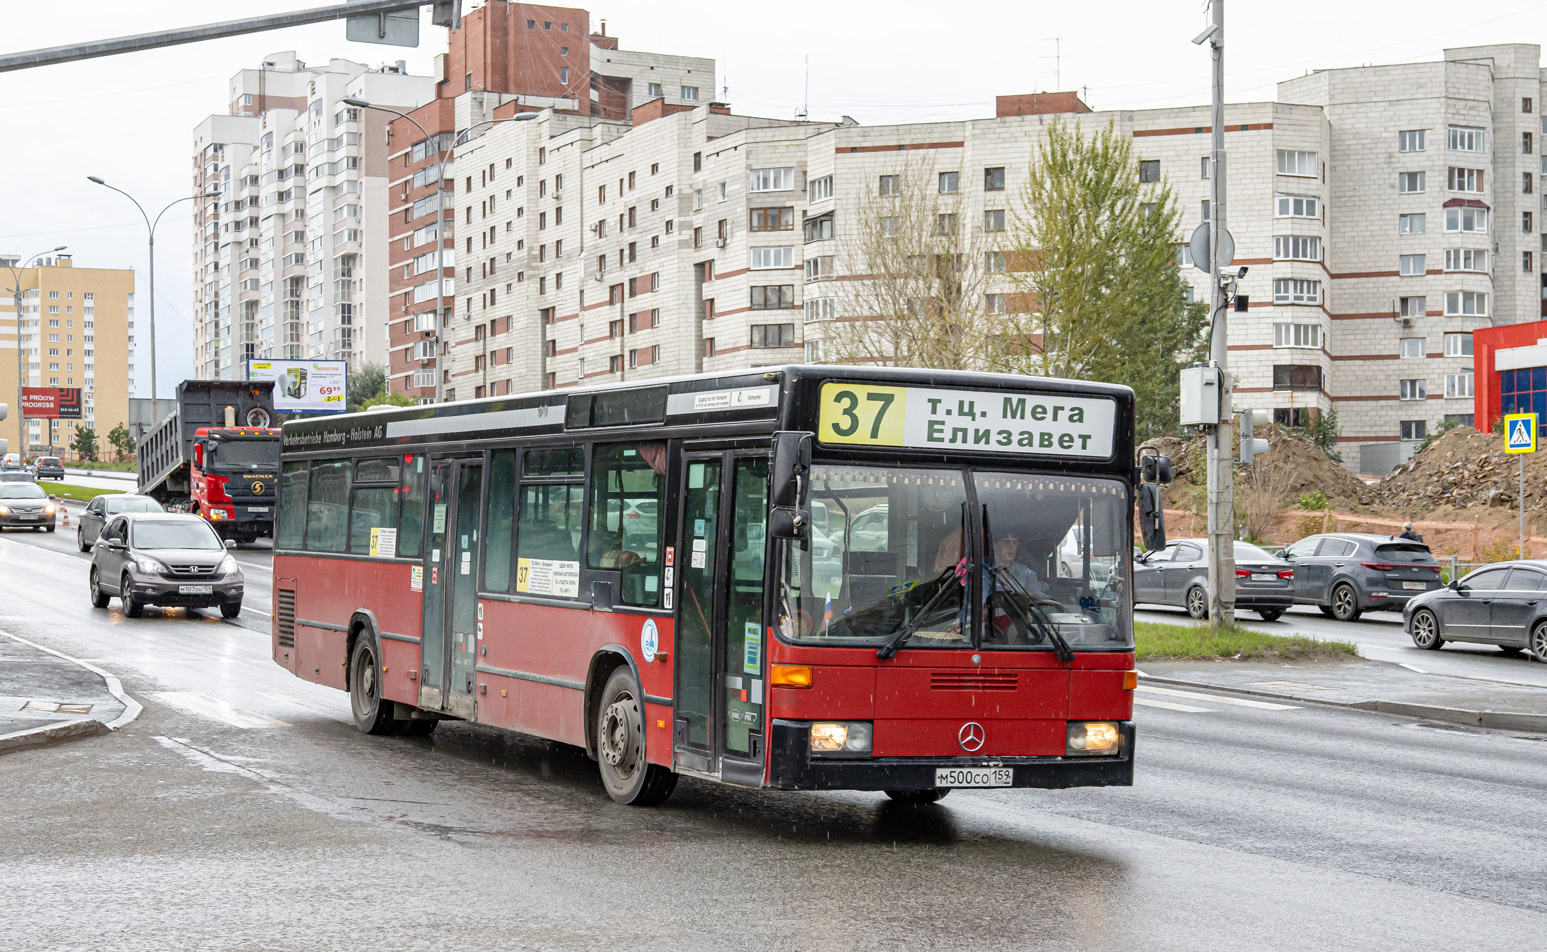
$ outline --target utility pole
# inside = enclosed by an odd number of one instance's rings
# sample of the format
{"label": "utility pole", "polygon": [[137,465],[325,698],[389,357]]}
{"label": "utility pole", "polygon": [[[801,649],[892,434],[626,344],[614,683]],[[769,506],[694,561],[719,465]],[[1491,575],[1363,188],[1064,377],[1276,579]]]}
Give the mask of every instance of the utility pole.
{"label": "utility pole", "polygon": [[1208,577],[1210,626],[1216,628],[1234,624],[1235,586],[1233,484],[1233,414],[1227,343],[1228,293],[1235,282],[1223,273],[1230,262],[1226,256],[1226,154],[1224,140],[1224,25],[1223,0],[1211,0],[1212,24],[1207,36],[1212,58],[1211,167],[1210,194],[1210,272],[1212,280],[1210,362],[1218,375],[1219,423],[1212,428],[1207,439],[1207,491],[1209,558]]}

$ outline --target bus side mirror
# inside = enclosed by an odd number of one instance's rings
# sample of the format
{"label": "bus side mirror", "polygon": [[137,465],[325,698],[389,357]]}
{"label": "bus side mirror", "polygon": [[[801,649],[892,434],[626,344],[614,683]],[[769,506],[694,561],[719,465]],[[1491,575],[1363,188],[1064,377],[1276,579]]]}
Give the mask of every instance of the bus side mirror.
{"label": "bus side mirror", "polygon": [[1145,547],[1152,552],[1164,549],[1167,543],[1160,484],[1146,482],[1139,485],[1139,519],[1141,536]]}
{"label": "bus side mirror", "polygon": [[808,431],[778,431],[773,436],[768,534],[777,539],[807,540],[810,534],[810,514],[808,510],[809,482],[814,434]]}

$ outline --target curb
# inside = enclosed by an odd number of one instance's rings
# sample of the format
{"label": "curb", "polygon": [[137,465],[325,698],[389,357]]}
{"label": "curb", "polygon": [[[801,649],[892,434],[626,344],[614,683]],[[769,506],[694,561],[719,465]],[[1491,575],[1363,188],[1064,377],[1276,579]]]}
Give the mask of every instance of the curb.
{"label": "curb", "polygon": [[1142,681],[1304,703],[1377,713],[1397,715],[1500,730],[1547,733],[1547,715],[1516,712],[1482,711],[1386,700],[1375,700],[1350,702],[1241,688],[1140,674]]}
{"label": "curb", "polygon": [[1,636],[69,662],[87,670],[102,678],[110,694],[124,706],[124,711],[110,723],[87,717],[0,735],[0,753],[43,746],[58,742],[83,738],[120,730],[137,719],[143,711],[143,706],[124,691],[120,679],[92,664],[2,630]]}

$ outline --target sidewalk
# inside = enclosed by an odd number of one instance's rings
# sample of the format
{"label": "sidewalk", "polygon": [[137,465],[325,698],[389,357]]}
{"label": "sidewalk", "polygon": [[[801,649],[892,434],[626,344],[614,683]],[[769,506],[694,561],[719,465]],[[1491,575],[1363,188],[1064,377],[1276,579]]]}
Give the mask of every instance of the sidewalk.
{"label": "sidewalk", "polygon": [[105,732],[122,726],[139,715],[139,705],[122,693],[116,679],[110,679],[97,671],[0,632],[0,754]]}
{"label": "sidewalk", "polygon": [[1362,660],[1343,663],[1241,663],[1157,662],[1140,664],[1141,682],[1216,689],[1271,698],[1346,707],[1505,730],[1547,732],[1547,689],[1418,673],[1392,663]]}

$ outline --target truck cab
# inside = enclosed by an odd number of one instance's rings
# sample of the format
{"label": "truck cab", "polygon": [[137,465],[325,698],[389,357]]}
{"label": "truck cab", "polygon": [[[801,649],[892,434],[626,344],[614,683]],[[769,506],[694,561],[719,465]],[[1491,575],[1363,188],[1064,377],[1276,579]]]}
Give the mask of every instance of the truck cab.
{"label": "truck cab", "polygon": [[272,534],[275,499],[279,469],[279,429],[252,427],[214,428],[204,427],[195,431],[191,477],[191,509],[210,522],[222,537],[246,543]]}

